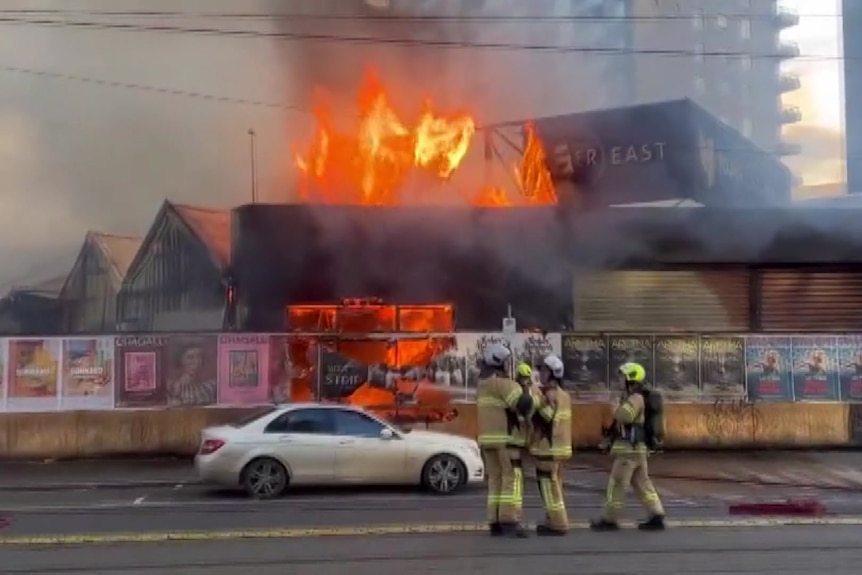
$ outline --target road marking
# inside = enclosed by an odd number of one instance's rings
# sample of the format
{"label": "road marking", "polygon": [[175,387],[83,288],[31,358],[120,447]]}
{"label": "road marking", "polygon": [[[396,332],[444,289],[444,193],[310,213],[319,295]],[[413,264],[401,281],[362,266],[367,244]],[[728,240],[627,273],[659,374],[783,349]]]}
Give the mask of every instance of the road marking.
{"label": "road marking", "polygon": [[144,496],[138,497],[138,498],[134,500],[133,505],[137,506],[140,505],[145,502],[147,496],[145,494]]}
{"label": "road marking", "polygon": [[[479,533],[488,530],[485,523],[434,523],[428,524],[419,524],[264,529],[212,531],[189,531],[122,533],[0,537],[0,546],[46,546],[91,545],[204,541],[218,541],[252,539],[289,539],[322,537],[373,536],[429,534]],[[817,518],[721,519],[667,521],[670,528],[708,529],[735,528],[769,528],[793,526],[862,526],[862,516]],[[589,528],[588,523],[576,523],[572,525],[572,530],[585,530]],[[634,523],[626,522],[621,525],[629,529],[636,528]]]}

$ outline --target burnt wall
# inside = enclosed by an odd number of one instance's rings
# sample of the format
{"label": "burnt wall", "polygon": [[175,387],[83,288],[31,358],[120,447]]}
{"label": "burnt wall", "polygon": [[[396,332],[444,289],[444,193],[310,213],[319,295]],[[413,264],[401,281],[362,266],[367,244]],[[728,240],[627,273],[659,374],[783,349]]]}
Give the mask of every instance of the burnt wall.
{"label": "burnt wall", "polygon": [[389,303],[447,302],[454,304],[458,329],[498,329],[510,303],[521,325],[552,329],[565,324],[570,307],[571,272],[564,263],[567,251],[557,212],[546,209],[507,210],[463,208],[373,208],[345,206],[253,206],[244,206],[234,211],[233,272],[238,282],[242,330],[274,330],[283,328],[283,308],[290,303],[334,302],[344,298],[379,296]]}

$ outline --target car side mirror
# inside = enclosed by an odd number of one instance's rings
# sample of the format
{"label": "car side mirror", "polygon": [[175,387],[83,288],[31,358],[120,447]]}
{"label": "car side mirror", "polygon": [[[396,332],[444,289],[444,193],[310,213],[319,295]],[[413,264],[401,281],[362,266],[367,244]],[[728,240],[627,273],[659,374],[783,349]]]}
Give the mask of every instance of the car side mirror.
{"label": "car side mirror", "polygon": [[389,428],[385,428],[383,429],[382,429],[379,436],[381,440],[391,440],[395,438],[395,435],[393,431]]}

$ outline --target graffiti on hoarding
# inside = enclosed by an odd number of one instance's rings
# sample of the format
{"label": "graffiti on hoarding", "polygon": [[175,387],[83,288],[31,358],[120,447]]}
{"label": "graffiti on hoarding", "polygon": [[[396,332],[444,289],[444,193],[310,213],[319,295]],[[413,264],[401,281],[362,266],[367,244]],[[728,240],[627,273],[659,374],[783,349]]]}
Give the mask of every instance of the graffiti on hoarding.
{"label": "graffiti on hoarding", "polygon": [[728,400],[718,399],[713,404],[712,409],[707,412],[705,418],[705,425],[709,434],[717,444],[727,443],[738,443],[742,441],[754,441],[758,434],[763,433],[764,418],[756,405],[744,399],[732,399]]}

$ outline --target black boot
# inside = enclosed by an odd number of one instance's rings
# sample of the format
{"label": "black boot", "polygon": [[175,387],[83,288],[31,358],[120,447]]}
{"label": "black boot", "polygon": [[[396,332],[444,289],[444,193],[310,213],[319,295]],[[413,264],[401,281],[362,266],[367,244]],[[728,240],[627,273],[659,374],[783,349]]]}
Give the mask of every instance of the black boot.
{"label": "black boot", "polygon": [[541,537],[544,536],[566,536],[568,533],[568,531],[554,528],[543,524],[539,524],[536,529],[536,534]]}
{"label": "black boot", "polygon": [[638,529],[642,530],[651,531],[659,531],[665,529],[664,515],[653,515],[646,521],[638,524]]}
{"label": "black boot", "polygon": [[615,531],[619,530],[619,525],[617,522],[609,521],[602,519],[595,520],[590,520],[590,529],[594,531],[598,531],[602,532],[609,531]]}
{"label": "black boot", "polygon": [[492,536],[499,536],[503,535],[503,528],[499,522],[493,522],[489,524],[489,531]]}
{"label": "black boot", "polygon": [[518,523],[500,523],[501,531],[500,535],[506,537],[523,539],[529,537],[527,530],[523,526]]}

